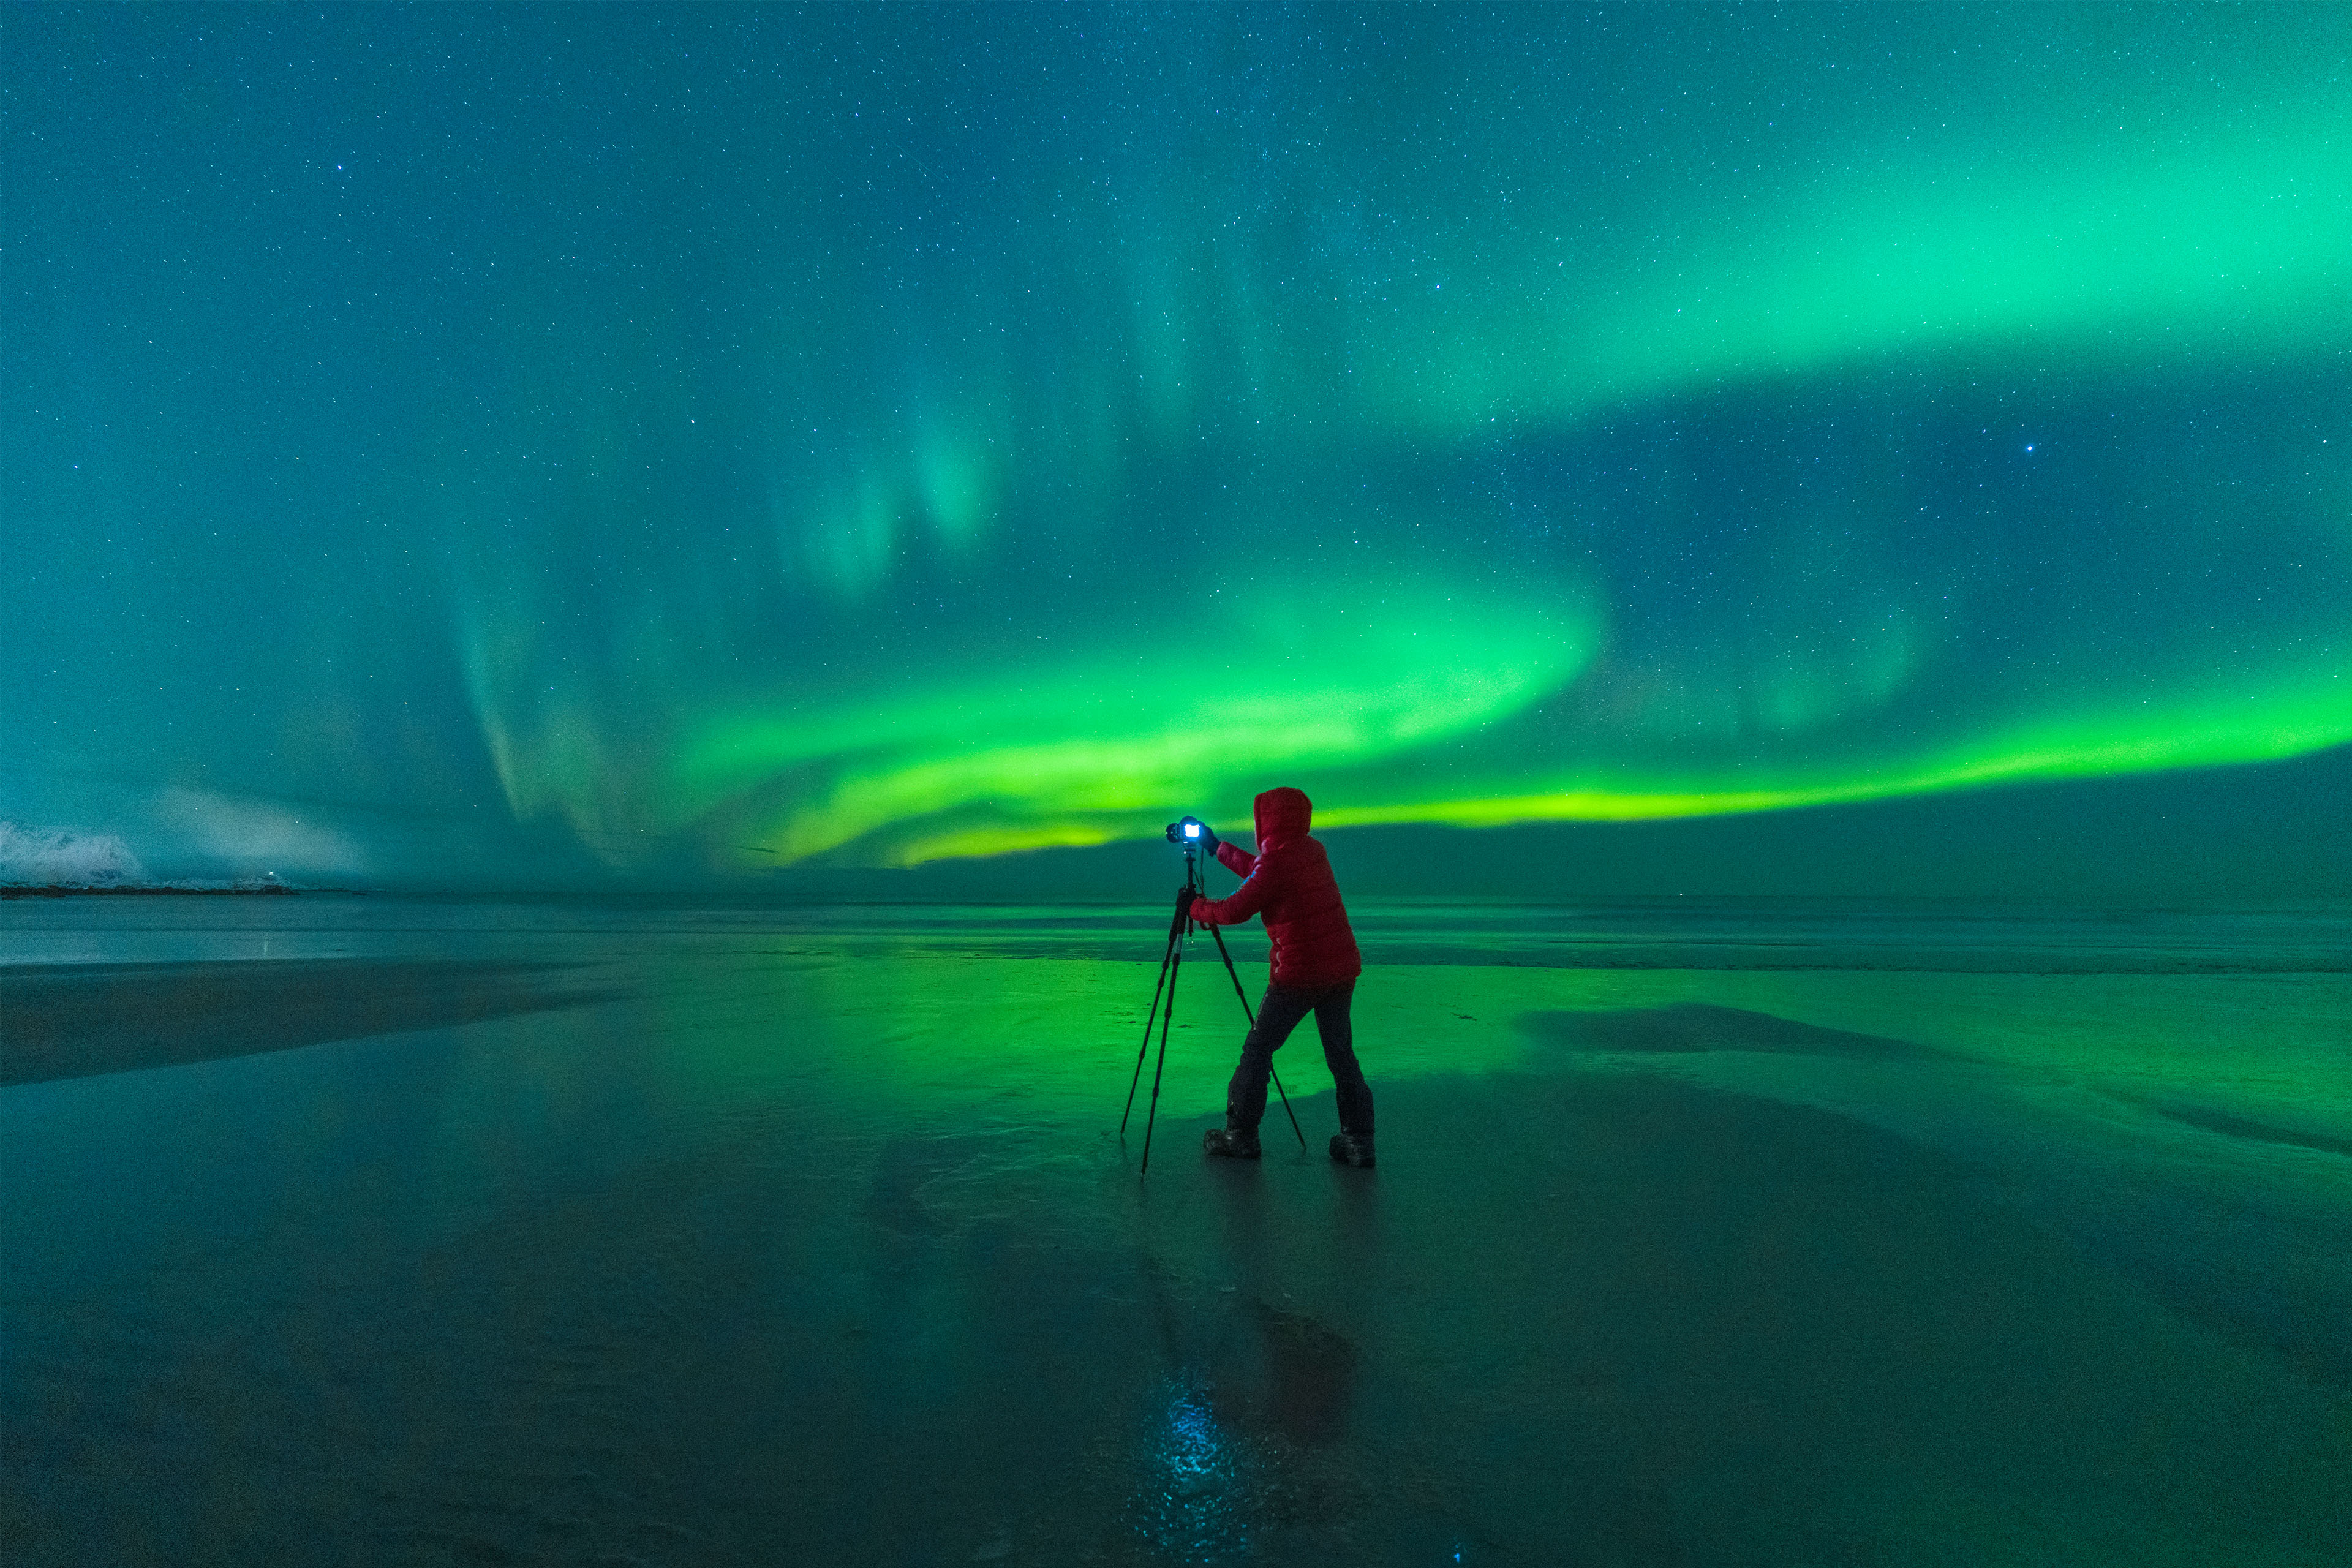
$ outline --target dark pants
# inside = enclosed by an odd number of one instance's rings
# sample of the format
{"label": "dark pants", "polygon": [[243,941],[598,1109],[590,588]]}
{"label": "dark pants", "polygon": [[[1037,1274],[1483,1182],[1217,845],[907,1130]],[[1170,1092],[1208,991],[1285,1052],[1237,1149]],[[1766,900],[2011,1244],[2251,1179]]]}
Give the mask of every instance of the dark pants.
{"label": "dark pants", "polygon": [[1339,1116],[1344,1131],[1370,1141],[1373,1131],[1372,1096],[1353,1051],[1349,1013],[1354,980],[1311,991],[1268,984],[1228,1090],[1227,1126],[1235,1131],[1256,1131],[1265,1110],[1273,1055],[1310,1010],[1315,1015],[1327,1064],[1336,1083]]}

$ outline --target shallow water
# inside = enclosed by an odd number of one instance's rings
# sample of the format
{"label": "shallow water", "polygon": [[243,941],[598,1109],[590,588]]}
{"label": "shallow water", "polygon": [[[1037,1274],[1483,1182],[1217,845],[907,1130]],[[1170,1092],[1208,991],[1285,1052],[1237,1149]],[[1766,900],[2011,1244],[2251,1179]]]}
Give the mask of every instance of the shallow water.
{"label": "shallow water", "polygon": [[[1277,1058],[1307,1147],[1274,1106],[1262,1165],[1202,1162],[1241,1028],[1230,984],[1197,939],[1181,988],[1147,1177],[1138,1178],[1150,1068],[1125,1143],[1117,1131],[1158,963],[1160,916],[1149,909],[730,909],[313,898],[0,903],[0,1553],[12,1563],[2343,1563],[2352,1552],[2352,918],[2345,906],[2145,912],[1684,903],[1576,909],[1366,904],[1357,1044],[1379,1098],[1381,1168],[1332,1168],[1330,1089],[1307,1029]],[[1235,952],[1254,999],[1264,947],[1244,934]]]}

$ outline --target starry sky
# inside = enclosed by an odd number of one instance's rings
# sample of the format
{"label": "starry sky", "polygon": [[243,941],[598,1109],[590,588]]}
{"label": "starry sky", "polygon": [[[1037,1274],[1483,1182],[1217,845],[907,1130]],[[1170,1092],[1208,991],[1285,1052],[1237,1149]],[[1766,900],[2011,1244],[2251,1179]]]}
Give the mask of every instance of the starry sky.
{"label": "starry sky", "polygon": [[[2299,809],[2325,815],[2352,735],[2352,11],[2318,6],[1674,5],[1643,6],[394,6],[14,9],[5,18],[0,374],[0,819],[121,838],[154,871],[481,884],[917,865],[1136,841],[1187,808],[1239,827],[1258,788],[1299,784],[1330,829],[1499,829],[1528,855],[1589,824],[1737,824],[1846,823],[1875,804],[2004,797],[2098,819],[2105,780],[2159,816],[2165,787],[2218,819],[2229,769],[2305,767]],[[1914,858],[1896,881],[1934,891],[1936,862]]]}

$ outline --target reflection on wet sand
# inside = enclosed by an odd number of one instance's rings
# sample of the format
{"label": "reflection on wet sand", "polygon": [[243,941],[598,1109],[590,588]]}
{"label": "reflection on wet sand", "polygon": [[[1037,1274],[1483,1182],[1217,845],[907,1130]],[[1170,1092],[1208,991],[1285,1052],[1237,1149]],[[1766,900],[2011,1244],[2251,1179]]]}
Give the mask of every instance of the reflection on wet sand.
{"label": "reflection on wet sand", "polygon": [[[620,962],[601,938],[573,943],[583,960],[55,971],[40,1010],[53,1048],[104,1058],[102,1016],[152,1043],[187,1018],[186,1067],[0,1090],[0,1551],[10,1563],[631,1561],[1323,1563],[1977,1562],[2309,1564],[2352,1561],[2344,1364],[2312,1347],[2341,1317],[2315,1291],[2267,1318],[2207,1308],[2247,1272],[2228,1235],[2162,1228],[2196,1268],[2160,1280],[2021,1200],[2062,1156],[2052,1125],[1981,1096],[2006,1071],[1937,999],[2001,997],[2004,1027],[2026,1016],[2011,981],[1744,982],[1584,977],[1493,970],[1381,975],[1359,1035],[1381,1093],[1382,1164],[1335,1167],[1320,1139],[1336,1123],[1328,1079],[1308,1063],[1291,1079],[1309,1148],[1275,1137],[1263,1163],[1206,1162],[1196,1152],[1230,1063],[1233,1027],[1213,1019],[1171,1047],[1171,1089],[1148,1181],[1114,1134],[1132,1058],[1139,966],[659,950]],[[2058,1152],[1999,1169],[1856,1115],[1695,1079],[1740,1072],[1932,1126],[1973,1120]],[[281,1045],[353,1022],[474,1021],[463,1036],[387,1035],[349,1048],[231,1056],[268,1016]],[[2103,1137],[2120,1131],[2308,1163],[2339,1156],[2226,1140],[2102,1099]],[[1941,1026],[1935,1049],[1906,1046],[1906,1015]],[[2298,1220],[2314,1258],[2338,1211]]]}
{"label": "reflection on wet sand", "polygon": [[1822,1027],[1762,1012],[1685,1002],[1654,1008],[1530,1011],[1513,1020],[1519,1032],[1538,1042],[1582,1050],[1637,1053],[1738,1051],[1874,1058],[1933,1056],[1938,1053],[1907,1041]]}
{"label": "reflection on wet sand", "polygon": [[578,965],[541,963],[373,960],[278,960],[207,963],[0,966],[0,1086],[179,1065],[371,1036],[451,1026],[613,1000],[618,992],[580,984]]}

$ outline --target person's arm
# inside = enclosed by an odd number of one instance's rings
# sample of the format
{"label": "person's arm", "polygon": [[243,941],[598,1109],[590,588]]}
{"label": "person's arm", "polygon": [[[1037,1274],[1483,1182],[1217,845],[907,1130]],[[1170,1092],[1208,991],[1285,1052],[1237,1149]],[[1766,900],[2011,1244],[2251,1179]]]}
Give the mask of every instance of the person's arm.
{"label": "person's arm", "polygon": [[1250,857],[1253,865],[1258,868],[1234,894],[1220,901],[1196,898],[1192,907],[1192,919],[1202,923],[1213,925],[1240,924],[1257,915],[1272,895],[1272,878],[1265,874],[1261,860]]}
{"label": "person's arm", "polygon": [[1216,844],[1214,852],[1219,862],[1237,876],[1245,879],[1255,873],[1258,858],[1221,838]]}

